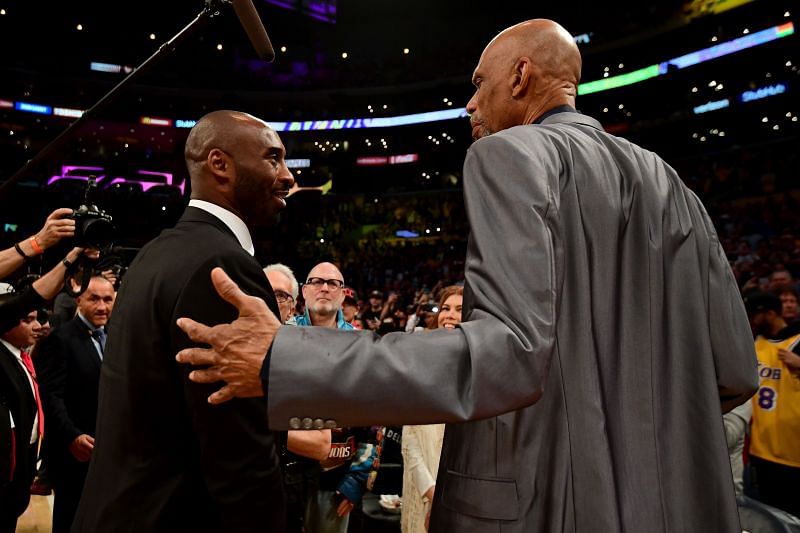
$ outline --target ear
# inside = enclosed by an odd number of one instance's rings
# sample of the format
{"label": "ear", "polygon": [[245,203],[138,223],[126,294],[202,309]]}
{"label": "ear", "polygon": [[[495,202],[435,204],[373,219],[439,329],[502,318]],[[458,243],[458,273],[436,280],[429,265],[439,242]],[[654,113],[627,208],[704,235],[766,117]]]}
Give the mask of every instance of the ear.
{"label": "ear", "polygon": [[214,148],[209,151],[206,162],[207,166],[218,182],[222,185],[228,185],[235,177],[235,169],[231,157],[224,151],[218,148]]}
{"label": "ear", "polygon": [[512,97],[517,98],[524,94],[528,89],[533,79],[533,64],[529,57],[520,57],[515,63],[512,71],[511,84]]}

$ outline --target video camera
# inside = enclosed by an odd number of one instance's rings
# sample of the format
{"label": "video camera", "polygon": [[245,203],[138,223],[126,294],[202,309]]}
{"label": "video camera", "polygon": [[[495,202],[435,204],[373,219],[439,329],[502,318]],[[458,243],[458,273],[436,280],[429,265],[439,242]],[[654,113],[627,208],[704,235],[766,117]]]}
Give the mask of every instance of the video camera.
{"label": "video camera", "polygon": [[74,242],[77,247],[102,249],[109,248],[113,243],[115,230],[110,215],[96,206],[93,201],[93,197],[97,188],[96,176],[90,175],[85,192],[84,204],[77,208],[70,217],[75,220],[76,224]]}

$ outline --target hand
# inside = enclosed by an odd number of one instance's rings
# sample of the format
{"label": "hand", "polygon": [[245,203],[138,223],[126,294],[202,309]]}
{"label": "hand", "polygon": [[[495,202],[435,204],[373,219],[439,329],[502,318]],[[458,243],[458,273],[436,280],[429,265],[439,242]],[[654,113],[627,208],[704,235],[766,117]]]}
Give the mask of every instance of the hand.
{"label": "hand", "polygon": [[210,327],[186,318],[178,319],[177,324],[194,342],[211,345],[210,349],[198,348],[187,348],[178,353],[176,358],[178,362],[194,365],[210,365],[207,369],[191,371],[189,378],[198,383],[212,383],[223,381],[227,384],[208,398],[210,404],[219,404],[236,397],[249,397],[264,396],[260,373],[267,352],[281,324],[279,320],[268,308],[263,300],[244,294],[220,267],[216,267],[211,272],[212,282],[219,295],[238,309],[240,315],[234,322]]}
{"label": "hand", "polygon": [[117,283],[117,279],[118,279],[113,269],[108,269],[101,272],[101,276],[106,279],[110,282],[116,287]]}
{"label": "hand", "polygon": [[788,367],[789,371],[795,374],[800,373],[800,356],[790,351],[783,349],[778,349],[778,355],[779,359]]}
{"label": "hand", "polygon": [[52,246],[64,238],[73,237],[75,233],[75,220],[68,218],[74,211],[69,208],[59,208],[52,212],[48,217],[43,227],[35,236],[37,243],[44,249]]}
{"label": "hand", "polygon": [[337,514],[339,517],[343,517],[347,515],[351,512],[355,505],[346,498],[342,496],[342,500],[339,505],[337,509]]}
{"label": "hand", "polygon": [[435,489],[435,484],[429,487],[423,495],[423,498],[427,498],[427,501],[432,502],[434,497]]}
{"label": "hand", "polygon": [[70,452],[78,462],[89,462],[94,447],[95,439],[91,436],[87,434],[82,434],[77,437],[69,444],[68,448]]}

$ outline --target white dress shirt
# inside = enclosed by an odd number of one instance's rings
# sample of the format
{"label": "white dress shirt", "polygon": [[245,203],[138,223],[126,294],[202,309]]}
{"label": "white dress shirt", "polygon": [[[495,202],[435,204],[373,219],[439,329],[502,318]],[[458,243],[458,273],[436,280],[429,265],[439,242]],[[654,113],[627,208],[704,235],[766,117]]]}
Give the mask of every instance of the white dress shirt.
{"label": "white dress shirt", "polygon": [[[35,398],[35,391],[32,377],[28,371],[28,370],[21,358],[21,350],[1,338],[0,341],[15,357],[29,381],[32,396]],[[38,436],[39,421],[38,410],[37,408],[34,420],[30,440],[30,444],[36,443]],[[9,411],[10,423],[10,427],[15,429],[15,423],[13,417]]]}
{"label": "white dress shirt", "polygon": [[213,215],[219,219],[233,232],[240,244],[250,255],[254,256],[255,250],[250,232],[244,222],[236,215],[230,211],[218,205],[203,200],[195,199],[191,199],[188,205],[205,211]]}

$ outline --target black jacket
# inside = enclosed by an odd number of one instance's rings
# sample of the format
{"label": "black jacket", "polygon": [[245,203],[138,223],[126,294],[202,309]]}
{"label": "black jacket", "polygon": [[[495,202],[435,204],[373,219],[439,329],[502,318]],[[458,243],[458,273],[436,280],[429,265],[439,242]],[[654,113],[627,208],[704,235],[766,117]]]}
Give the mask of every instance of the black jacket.
{"label": "black jacket", "polygon": [[279,310],[268,282],[257,261],[241,248],[234,235],[219,219],[200,209],[189,207],[177,224],[144,247],[128,270],[115,304],[114,323],[109,334],[101,375],[96,442],[81,502],[73,526],[72,532],[271,532],[284,530],[284,498],[273,432],[267,430],[265,398],[237,399],[219,406],[208,405],[207,398],[219,385],[197,385],[188,380],[189,368],[174,361],[177,352],[191,343],[175,322],[182,315],[209,324],[229,322],[237,317],[235,308],[218,297],[209,278],[212,268],[221,265],[246,293],[263,298],[277,315]]}

